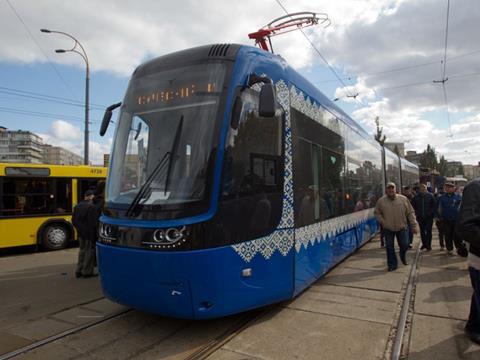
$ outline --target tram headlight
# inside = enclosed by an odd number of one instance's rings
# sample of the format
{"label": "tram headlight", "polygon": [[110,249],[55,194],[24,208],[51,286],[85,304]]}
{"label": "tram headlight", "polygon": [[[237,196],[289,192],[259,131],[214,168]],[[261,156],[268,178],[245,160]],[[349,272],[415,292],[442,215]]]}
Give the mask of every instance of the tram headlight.
{"label": "tram headlight", "polygon": [[177,247],[186,242],[188,235],[188,230],[186,226],[179,226],[181,227],[162,228],[154,230],[151,236],[150,241],[143,243],[151,248],[166,249],[172,249]]}
{"label": "tram headlight", "polygon": [[118,234],[117,228],[115,225],[105,224],[106,223],[101,223],[99,229],[99,235],[101,240],[105,241],[109,241],[116,240],[117,238],[117,232]]}

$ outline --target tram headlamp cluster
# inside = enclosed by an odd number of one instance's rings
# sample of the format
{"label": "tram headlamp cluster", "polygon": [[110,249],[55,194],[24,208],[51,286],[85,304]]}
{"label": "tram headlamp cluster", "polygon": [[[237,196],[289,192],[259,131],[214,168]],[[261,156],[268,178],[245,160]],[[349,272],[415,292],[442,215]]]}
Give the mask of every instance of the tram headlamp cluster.
{"label": "tram headlamp cluster", "polygon": [[187,226],[182,226],[180,227],[176,227],[157,229],[152,233],[151,238],[148,242],[144,242],[144,244],[151,248],[164,249],[172,249],[177,247],[186,242],[188,234]]}
{"label": "tram headlamp cluster", "polygon": [[101,222],[99,229],[99,234],[101,238],[101,240],[108,242],[110,242],[117,239],[117,230],[116,226],[108,224],[102,223]]}

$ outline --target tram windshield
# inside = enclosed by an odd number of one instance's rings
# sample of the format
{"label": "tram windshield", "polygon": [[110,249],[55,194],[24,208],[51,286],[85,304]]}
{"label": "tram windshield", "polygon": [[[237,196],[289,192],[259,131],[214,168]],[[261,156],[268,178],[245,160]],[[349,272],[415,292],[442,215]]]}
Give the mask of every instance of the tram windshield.
{"label": "tram windshield", "polygon": [[219,107],[225,74],[225,66],[221,64],[201,64],[160,72],[150,75],[132,79],[124,101],[118,123],[113,147],[107,194],[107,207],[127,210],[126,216],[137,216],[140,210],[157,209],[168,209],[183,204],[204,201],[207,195],[206,183],[213,168],[212,164],[217,140]]}

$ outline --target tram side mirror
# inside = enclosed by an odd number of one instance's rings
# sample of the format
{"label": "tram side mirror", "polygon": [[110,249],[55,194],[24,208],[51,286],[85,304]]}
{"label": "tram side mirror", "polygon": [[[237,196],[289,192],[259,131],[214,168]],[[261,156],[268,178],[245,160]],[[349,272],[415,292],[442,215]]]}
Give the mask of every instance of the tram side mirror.
{"label": "tram side mirror", "polygon": [[243,103],[240,96],[237,96],[235,100],[231,114],[231,126],[234,130],[238,129]]}
{"label": "tram side mirror", "polygon": [[275,97],[273,85],[272,83],[264,83],[261,89],[259,99],[259,106],[258,113],[259,111],[259,116],[264,117],[274,117],[275,113]]}
{"label": "tram side mirror", "polygon": [[135,140],[137,140],[141,131],[142,127],[142,123],[140,122],[139,122],[136,131],[135,129],[136,133],[134,139]]}
{"label": "tram side mirror", "polygon": [[112,115],[113,110],[119,107],[123,103],[119,102],[121,103],[112,104],[111,106],[107,107],[102,121],[99,133],[102,137],[104,136],[109,126]]}

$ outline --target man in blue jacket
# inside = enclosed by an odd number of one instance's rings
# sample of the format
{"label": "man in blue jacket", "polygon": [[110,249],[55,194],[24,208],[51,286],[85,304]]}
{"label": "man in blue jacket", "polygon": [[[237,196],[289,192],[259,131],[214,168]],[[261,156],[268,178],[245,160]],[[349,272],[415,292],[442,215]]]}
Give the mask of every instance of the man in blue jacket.
{"label": "man in blue jacket", "polygon": [[455,227],[457,220],[462,199],[461,195],[455,193],[455,187],[453,183],[447,182],[445,185],[445,194],[440,197],[438,203],[438,216],[442,224],[444,232],[446,247],[449,255],[453,255],[453,245],[458,249],[462,247],[459,240],[455,235]]}
{"label": "man in blue jacket", "polygon": [[435,199],[433,195],[427,191],[427,186],[424,184],[420,184],[419,188],[419,192],[415,195],[411,201],[413,207],[415,211],[416,218],[420,228],[420,230],[422,245],[421,249],[429,251],[431,250],[432,234],[432,228],[434,216],[436,215],[437,204]]}

